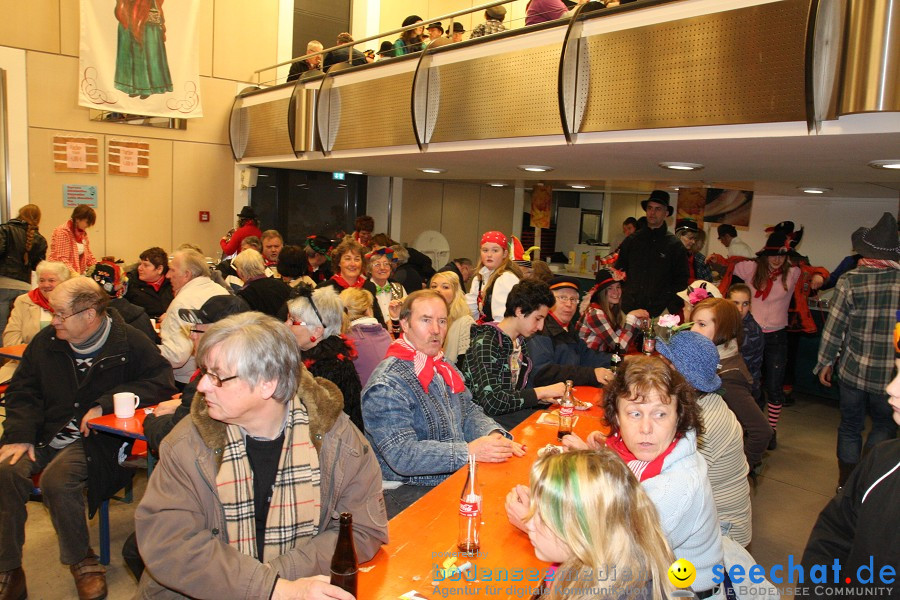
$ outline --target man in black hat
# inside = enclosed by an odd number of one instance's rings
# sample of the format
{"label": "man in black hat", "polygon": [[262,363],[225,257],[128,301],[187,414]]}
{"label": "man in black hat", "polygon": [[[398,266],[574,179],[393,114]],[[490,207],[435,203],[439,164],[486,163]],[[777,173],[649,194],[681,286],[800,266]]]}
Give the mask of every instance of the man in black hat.
{"label": "man in black hat", "polygon": [[237,214],[237,228],[229,231],[220,241],[220,246],[222,250],[222,259],[231,258],[239,252],[241,247],[241,243],[246,237],[253,236],[260,238],[262,237],[262,232],[259,228],[258,217],[254,209],[250,206],[244,206],[239,214]]}
{"label": "man in black hat", "polygon": [[891,379],[894,366],[890,343],[895,322],[893,316],[900,304],[900,247],[898,242],[897,221],[891,213],[886,212],[873,228],[860,227],[852,236],[853,249],[862,256],[857,267],[839,278],[823,332],[815,371],[823,385],[831,388],[834,364],[838,357],[840,424],[838,430],[837,453],[839,468],[839,486],[843,486],[853,469],[861,459],[862,438],[867,412],[873,423],[865,446],[868,450],[878,443],[896,437],[897,425],[894,421],[885,388]]}
{"label": "man in black hat", "polygon": [[627,273],[623,288],[622,308],[626,313],[638,308],[646,309],[654,318],[666,310],[673,314],[679,312],[683,302],[675,295],[687,286],[689,275],[687,250],[667,229],[665,219],[673,213],[668,192],[655,190],[640,204],[646,213],[647,225],[623,241],[614,267]]}
{"label": "man in black hat", "polygon": [[430,40],[434,40],[439,38],[444,34],[444,30],[441,22],[430,23],[426,28],[426,31]]}
{"label": "man in black hat", "polygon": [[462,23],[454,20],[452,28],[452,33],[451,38],[452,42],[459,42],[463,40],[463,35],[466,31]]}

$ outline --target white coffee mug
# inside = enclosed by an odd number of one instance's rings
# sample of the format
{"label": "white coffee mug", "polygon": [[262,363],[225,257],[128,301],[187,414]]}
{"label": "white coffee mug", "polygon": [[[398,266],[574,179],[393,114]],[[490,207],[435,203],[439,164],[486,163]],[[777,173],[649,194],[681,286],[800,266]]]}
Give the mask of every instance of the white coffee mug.
{"label": "white coffee mug", "polygon": [[140,398],[135,394],[128,392],[121,392],[113,395],[114,405],[114,412],[116,417],[122,419],[132,418],[135,414],[135,410],[139,404]]}

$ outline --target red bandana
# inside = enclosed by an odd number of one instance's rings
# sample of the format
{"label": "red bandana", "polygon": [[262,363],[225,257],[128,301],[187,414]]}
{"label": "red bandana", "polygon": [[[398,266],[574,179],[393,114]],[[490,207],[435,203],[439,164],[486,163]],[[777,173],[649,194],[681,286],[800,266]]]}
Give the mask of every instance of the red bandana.
{"label": "red bandana", "polygon": [[39,288],[36,288],[28,292],[28,297],[36,304],[45,310],[52,313],[53,311],[48,302],[48,301],[41,292]]}
{"label": "red bandana", "polygon": [[358,277],[356,282],[353,286],[348,282],[339,274],[334,274],[331,279],[337,282],[340,287],[344,289],[351,288],[349,287],[361,288],[365,282],[366,278],[362,276]]}
{"label": "red bandana", "polygon": [[465,388],[465,384],[460,374],[448,363],[444,361],[442,352],[432,358],[418,351],[409,343],[404,335],[393,342],[387,350],[385,358],[394,357],[404,360],[413,362],[414,370],[419,381],[426,393],[435,374],[440,375],[453,393],[462,392]]}
{"label": "red bandana", "polygon": [[680,439],[678,434],[671,444],[658,456],[650,462],[642,461],[636,458],[627,447],[618,432],[606,438],[606,445],[611,449],[616,452],[635,474],[641,482],[656,476],[660,474],[662,469],[665,458],[673,451]]}
{"label": "red bandana", "polygon": [[783,274],[783,268],[779,268],[769,272],[769,276],[766,283],[766,288],[756,291],[755,297],[765,300],[771,291],[774,281]]}
{"label": "red bandana", "polygon": [[162,286],[166,279],[165,275],[162,275],[157,281],[148,283],[149,286],[154,289],[155,292],[159,292]]}

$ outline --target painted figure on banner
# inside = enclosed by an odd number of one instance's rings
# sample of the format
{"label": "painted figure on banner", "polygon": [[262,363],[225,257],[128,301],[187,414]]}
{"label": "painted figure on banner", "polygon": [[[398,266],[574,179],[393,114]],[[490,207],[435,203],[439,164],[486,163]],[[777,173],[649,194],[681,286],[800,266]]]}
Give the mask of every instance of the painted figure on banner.
{"label": "painted figure on banner", "polygon": [[118,43],[116,59],[115,87],[133,97],[138,96],[143,99],[153,94],[160,94],[173,91],[172,79],[170,73],[165,44],[166,38],[165,18],[162,8],[163,0],[116,0],[115,16],[118,22]]}

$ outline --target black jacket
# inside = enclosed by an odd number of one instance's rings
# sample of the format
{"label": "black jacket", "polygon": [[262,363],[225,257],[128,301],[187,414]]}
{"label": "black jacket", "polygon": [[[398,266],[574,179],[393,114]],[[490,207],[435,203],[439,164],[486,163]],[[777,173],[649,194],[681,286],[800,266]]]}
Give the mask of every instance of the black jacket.
{"label": "black jacket", "polygon": [[32,243],[32,247],[28,254],[28,263],[24,263],[24,257],[28,225],[25,221],[15,218],[0,226],[0,275],[30,283],[32,272],[39,262],[45,259],[47,248],[47,241],[39,232],[35,231]]}
{"label": "black jacket", "polygon": [[128,288],[125,297],[129,302],[144,309],[149,318],[157,319],[165,313],[174,296],[170,281],[165,279],[158,292],[150,285],[140,280],[136,271],[131,271],[128,275]]}
{"label": "black jacket", "polygon": [[465,282],[462,274],[455,262],[451,261],[449,263],[439,269],[438,272],[451,272],[457,275],[460,281],[460,285],[461,289],[465,290]]}
{"label": "black jacket", "polygon": [[251,281],[243,288],[237,291],[236,295],[244,299],[252,310],[262,312],[277,317],[286,313],[280,311],[285,304],[290,293],[290,288],[281,278],[267,277],[262,277]]}
{"label": "black jacket", "polygon": [[130,302],[125,298],[115,298],[110,300],[110,307],[118,312],[125,322],[145,334],[152,343],[159,344],[160,340],[159,336],[153,327],[147,314],[145,309]]}
{"label": "black jacket", "polygon": [[576,314],[568,330],[564,329],[551,314],[545,320],[542,330],[527,339],[526,346],[534,364],[534,377],[530,384],[533,388],[570,380],[577,386],[598,386],[594,368],[610,366],[610,354],[591,351],[577,333],[578,314]]}
{"label": "black jacket", "polygon": [[154,454],[158,454],[160,445],[165,437],[178,423],[182,419],[190,414],[191,404],[196,393],[199,377],[187,383],[182,393],[180,405],[175,409],[174,413],[160,416],[153,414],[146,415],[144,422],[144,432],[149,448]]}
{"label": "black jacket", "polygon": [[[852,582],[849,586],[828,584],[828,587],[869,588],[881,586],[879,574],[883,566],[889,565],[895,568],[900,564],[900,501],[900,440],[889,440],[873,448],[852,473],[842,489],[821,512],[811,532],[802,560],[804,572],[809,573],[812,565],[828,565],[827,573],[831,576],[831,565],[838,559],[841,565],[840,578],[850,577]],[[874,576],[874,583],[863,586],[857,582],[857,571],[862,564],[868,567],[871,559],[874,565],[873,573],[863,570],[865,576]],[[817,597],[814,584],[808,584],[808,597]]]}
{"label": "black jacket", "polygon": [[[331,66],[338,63],[350,61],[350,52],[351,48],[347,47],[330,52],[325,54],[323,62],[325,71],[328,71]],[[358,66],[367,64],[366,58],[364,53],[352,47],[352,66]]]}
{"label": "black jacket", "polygon": [[58,339],[54,327],[48,327],[39,332],[27,347],[6,392],[5,399],[7,415],[0,444],[23,443],[45,446],[74,418],[79,422],[90,408],[100,405],[105,415],[113,412],[113,393],[132,392],[140,397],[141,406],[152,405],[169,398],[176,392],[171,366],[158,349],[143,333],[125,323],[117,313],[110,311],[112,326],[108,339],[86,376],[80,383],[76,374],[73,353],[67,341]]}
{"label": "black jacket", "polygon": [[676,294],[687,287],[689,275],[687,252],[683,245],[675,236],[668,232],[664,222],[661,227],[655,229],[643,228],[625,239],[620,247],[615,267],[626,272],[628,278],[623,282],[622,309],[626,313],[638,308],[647,309],[652,317],[658,316],[667,308],[670,313],[677,314],[683,306],[683,302]]}

